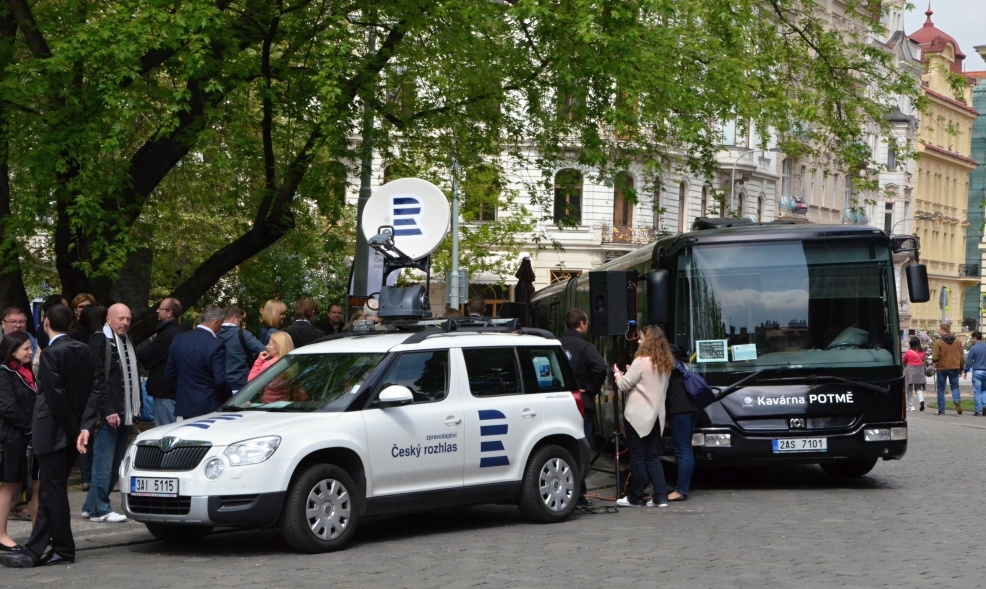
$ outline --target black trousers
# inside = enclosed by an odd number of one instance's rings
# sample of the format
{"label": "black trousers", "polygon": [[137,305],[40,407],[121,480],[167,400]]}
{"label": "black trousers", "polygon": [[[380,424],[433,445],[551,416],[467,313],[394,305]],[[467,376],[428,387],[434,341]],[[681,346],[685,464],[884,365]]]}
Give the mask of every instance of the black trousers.
{"label": "black trousers", "polygon": [[25,546],[25,553],[37,561],[41,558],[49,544],[54,552],[67,559],[75,559],[75,545],[70,522],[71,515],[67,489],[67,481],[78,455],[73,445],[63,449],[37,456],[40,470],[40,492],[38,516],[30,537]]}

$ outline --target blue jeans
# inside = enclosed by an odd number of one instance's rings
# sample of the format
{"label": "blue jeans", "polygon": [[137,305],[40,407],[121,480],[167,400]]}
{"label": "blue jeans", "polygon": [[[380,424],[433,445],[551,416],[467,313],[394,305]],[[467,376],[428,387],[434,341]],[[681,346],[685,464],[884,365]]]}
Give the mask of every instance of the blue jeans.
{"label": "blue jeans", "polygon": [[175,404],[175,400],[158,397],[154,399],[154,422],[155,426],[160,426],[175,423],[175,417],[174,412]]}
{"label": "blue jeans", "polygon": [[938,370],[936,373],[937,395],[938,413],[942,415],[945,411],[945,393],[944,395],[946,377],[950,385],[953,401],[957,403],[960,402],[959,379],[959,369],[952,369],[950,370]]}
{"label": "blue jeans", "polygon": [[982,414],[985,404],[986,406],[986,390],[984,390],[984,382],[986,382],[986,370],[973,370],[972,373],[973,399],[974,398],[975,411]]}
{"label": "blue jeans", "polygon": [[687,495],[690,490],[690,484],[695,466],[695,460],[692,445],[692,438],[697,412],[690,412],[669,415],[670,427],[675,449],[675,453],[677,464],[677,479],[674,490],[683,495]]}
{"label": "blue jeans", "polygon": [[630,482],[628,487],[627,498],[633,504],[643,504],[643,494],[649,481],[653,486],[654,490],[652,500],[656,503],[666,502],[668,494],[663,468],[660,458],[661,436],[659,423],[655,423],[654,429],[642,439],[629,422],[624,421],[630,462]]}
{"label": "blue jeans", "polygon": [[93,446],[92,482],[82,509],[94,517],[102,516],[112,511],[109,498],[110,491],[117,482],[120,465],[124,457],[127,448],[131,426],[121,425],[117,428],[113,428],[104,423],[97,434]]}

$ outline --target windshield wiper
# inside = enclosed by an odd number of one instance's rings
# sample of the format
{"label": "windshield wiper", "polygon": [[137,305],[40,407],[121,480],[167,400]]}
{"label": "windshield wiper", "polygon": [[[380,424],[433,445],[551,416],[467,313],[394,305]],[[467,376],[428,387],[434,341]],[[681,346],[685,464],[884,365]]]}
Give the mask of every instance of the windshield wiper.
{"label": "windshield wiper", "polygon": [[723,389],[720,389],[716,397],[716,401],[720,400],[737,391],[748,386],[754,382],[760,380],[760,376],[765,373],[778,373],[790,370],[784,366],[779,368],[762,369],[752,373]]}
{"label": "windshield wiper", "polygon": [[875,392],[882,395],[886,395],[890,393],[890,388],[877,385],[865,382],[859,380],[849,379],[832,375],[819,376],[817,375],[809,375],[804,378],[808,383],[823,381],[832,381],[857,386],[861,388]]}

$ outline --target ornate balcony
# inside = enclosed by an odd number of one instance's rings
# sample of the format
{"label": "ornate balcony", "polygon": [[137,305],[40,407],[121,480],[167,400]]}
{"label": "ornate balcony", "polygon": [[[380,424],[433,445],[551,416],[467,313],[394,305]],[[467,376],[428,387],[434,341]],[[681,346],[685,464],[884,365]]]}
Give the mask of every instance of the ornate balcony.
{"label": "ornate balcony", "polygon": [[655,240],[659,234],[658,230],[652,227],[637,227],[622,225],[602,225],[602,235],[601,240],[603,244],[611,243],[620,244],[628,244],[645,245]]}

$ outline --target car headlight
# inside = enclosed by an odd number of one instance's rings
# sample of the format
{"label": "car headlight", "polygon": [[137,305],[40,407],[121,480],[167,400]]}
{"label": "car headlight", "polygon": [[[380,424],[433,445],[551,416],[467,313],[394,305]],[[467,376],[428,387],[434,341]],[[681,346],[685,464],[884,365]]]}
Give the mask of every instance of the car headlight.
{"label": "car headlight", "polygon": [[279,445],[281,440],[280,436],[267,436],[235,443],[227,447],[224,453],[228,458],[231,466],[237,466],[255,464],[261,463],[269,458],[275,451]]}

